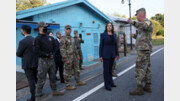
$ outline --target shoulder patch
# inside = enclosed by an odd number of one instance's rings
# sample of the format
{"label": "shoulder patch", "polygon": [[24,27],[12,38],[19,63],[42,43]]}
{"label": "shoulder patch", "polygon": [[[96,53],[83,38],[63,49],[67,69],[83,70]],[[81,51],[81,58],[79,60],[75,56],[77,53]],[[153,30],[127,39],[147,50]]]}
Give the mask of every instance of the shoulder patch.
{"label": "shoulder patch", "polygon": [[149,27],[151,23],[150,22],[150,21],[145,21],[145,22]]}

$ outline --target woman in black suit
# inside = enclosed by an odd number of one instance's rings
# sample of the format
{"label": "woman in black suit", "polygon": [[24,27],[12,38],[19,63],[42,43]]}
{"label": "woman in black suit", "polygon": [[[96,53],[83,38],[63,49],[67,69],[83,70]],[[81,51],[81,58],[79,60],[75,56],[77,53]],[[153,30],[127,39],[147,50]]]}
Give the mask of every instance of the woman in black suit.
{"label": "woman in black suit", "polygon": [[99,54],[101,63],[103,60],[103,70],[104,80],[105,88],[110,91],[111,91],[111,87],[116,87],[116,86],[113,81],[112,76],[112,71],[113,61],[114,63],[115,59],[119,59],[119,56],[117,44],[117,37],[115,33],[114,34],[114,29],[113,24],[109,22],[108,24],[107,22],[104,33],[101,34],[100,39],[100,45]]}

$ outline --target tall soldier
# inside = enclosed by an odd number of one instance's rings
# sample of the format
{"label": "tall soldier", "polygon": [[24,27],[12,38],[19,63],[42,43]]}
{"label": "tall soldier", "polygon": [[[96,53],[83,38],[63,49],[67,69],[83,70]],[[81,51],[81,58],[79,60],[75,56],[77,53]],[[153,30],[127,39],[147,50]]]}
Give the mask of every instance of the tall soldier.
{"label": "tall soldier", "polygon": [[84,70],[82,67],[83,60],[83,56],[81,48],[81,43],[84,43],[84,39],[83,41],[79,36],[78,38],[78,31],[74,31],[74,36],[75,34],[74,39],[77,46],[78,51],[80,58],[79,62],[79,66],[80,70]]}
{"label": "tall soldier", "polygon": [[[117,40],[118,52],[120,52],[121,43],[120,38],[120,34],[118,33],[116,33],[117,37]],[[113,63],[112,71],[112,75],[113,77],[117,77],[117,74],[115,73],[116,67],[116,59]]]}
{"label": "tall soldier", "polygon": [[38,25],[39,31],[39,35],[36,37],[35,42],[35,47],[36,51],[39,56],[38,67],[38,80],[37,84],[36,95],[38,99],[42,96],[42,90],[44,85],[46,81],[46,77],[48,73],[49,76],[51,89],[53,90],[53,96],[56,95],[63,95],[63,93],[57,91],[56,82],[56,77],[55,72],[56,68],[55,67],[55,63],[53,57],[54,57],[53,55],[57,48],[56,47],[54,38],[51,37],[46,34],[47,33],[47,29],[48,25],[47,24],[43,22],[39,22]]}
{"label": "tall soldier", "polygon": [[37,82],[37,66],[38,58],[34,51],[34,41],[35,39],[30,35],[31,33],[31,27],[27,25],[24,25],[20,28],[22,29],[21,32],[22,30],[22,35],[26,37],[20,41],[19,44],[17,52],[17,56],[22,58],[22,69],[24,69],[26,77],[27,77],[28,81],[31,94],[31,99],[26,100],[29,101],[35,101],[35,85]]}
{"label": "tall soldier", "polygon": [[[136,11],[136,14],[138,21],[139,22],[133,21],[130,19],[128,21],[129,23],[134,25],[138,30],[138,33],[132,35],[132,37],[136,39],[136,44],[137,56],[135,72],[136,79],[137,83],[137,87],[135,91],[130,92],[130,95],[143,95],[144,93],[144,91],[151,92],[151,79],[150,62],[150,55],[152,51],[152,39],[153,25],[151,21],[146,18],[146,13],[145,8],[142,8]],[[145,86],[143,88],[143,86],[145,82]]]}
{"label": "tall soldier", "polygon": [[79,85],[84,85],[87,83],[80,81],[79,75],[80,77],[80,72],[78,64],[78,60],[80,59],[78,52],[77,47],[75,44],[75,42],[74,38],[70,35],[71,33],[71,27],[70,25],[66,25],[65,28],[65,35],[63,35],[60,41],[60,50],[62,57],[62,59],[65,64],[65,71],[64,75],[65,79],[66,87],[67,90],[72,90],[77,88],[70,83],[70,79],[72,76],[72,70],[74,71],[75,81],[76,79],[76,83],[77,87]]}

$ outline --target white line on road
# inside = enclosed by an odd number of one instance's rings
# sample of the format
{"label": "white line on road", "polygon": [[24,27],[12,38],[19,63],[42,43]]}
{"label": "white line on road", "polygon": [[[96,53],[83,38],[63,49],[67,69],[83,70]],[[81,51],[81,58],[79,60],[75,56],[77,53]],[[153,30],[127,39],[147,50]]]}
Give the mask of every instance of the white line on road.
{"label": "white line on road", "polygon": [[[82,100],[96,91],[104,86],[104,82],[94,88],[85,93],[73,100],[74,101],[81,101]],[[135,67],[135,64],[133,64],[133,65],[129,67],[123,71],[117,74],[118,76],[118,77],[124,74],[125,73]],[[151,56],[152,56],[158,52],[164,49],[164,48],[165,47],[161,48],[158,50],[152,53]],[[113,77],[113,79],[116,79],[117,77]]]}

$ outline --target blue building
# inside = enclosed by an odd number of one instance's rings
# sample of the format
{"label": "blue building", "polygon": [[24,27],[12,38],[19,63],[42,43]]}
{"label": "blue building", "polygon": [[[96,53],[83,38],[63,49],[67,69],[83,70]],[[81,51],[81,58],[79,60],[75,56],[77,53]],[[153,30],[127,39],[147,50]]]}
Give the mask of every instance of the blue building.
{"label": "blue building", "polygon": [[[19,42],[23,37],[21,34],[21,26],[25,24],[30,25],[32,28],[32,36],[35,37],[38,35],[37,23],[41,21],[43,21],[50,24],[50,28],[49,29],[54,33],[54,37],[55,39],[55,34],[58,30],[59,31],[63,34],[64,34],[64,26],[68,24],[72,26],[72,31],[71,35],[74,36],[73,31],[76,30],[82,35],[82,39],[83,39],[85,43],[80,46],[82,46],[83,60],[85,62],[94,60],[99,58],[99,47],[100,35],[104,30],[107,22],[111,22],[116,23],[108,17],[103,13],[100,11],[86,0],[68,0],[66,1],[57,3],[44,6],[26,10],[16,12],[16,17],[17,21],[16,22],[16,49],[17,49]],[[16,64],[21,66],[21,62],[20,58],[16,57]]]}

